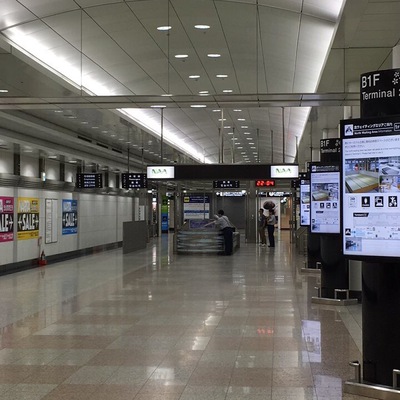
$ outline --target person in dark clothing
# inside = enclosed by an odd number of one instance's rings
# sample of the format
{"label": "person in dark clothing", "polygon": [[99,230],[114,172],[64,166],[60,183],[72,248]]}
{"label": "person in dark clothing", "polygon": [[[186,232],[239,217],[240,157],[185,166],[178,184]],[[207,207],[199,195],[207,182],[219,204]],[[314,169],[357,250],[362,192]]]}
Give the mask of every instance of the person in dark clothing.
{"label": "person in dark clothing", "polygon": [[218,215],[214,216],[217,218],[215,222],[216,226],[220,228],[222,230],[224,238],[224,247],[225,255],[232,255],[233,251],[233,226],[228,217],[225,215],[223,210],[219,210]]}
{"label": "person in dark clothing", "polygon": [[269,212],[269,214],[267,218],[267,229],[269,242],[269,246],[267,247],[275,247],[274,228],[275,230],[276,219],[274,210],[270,209]]}
{"label": "person in dark clothing", "polygon": [[266,217],[264,214],[264,209],[262,208],[259,209],[258,224],[258,231],[260,243],[260,246],[264,247],[265,245],[266,247],[266,236],[265,232],[266,226]]}

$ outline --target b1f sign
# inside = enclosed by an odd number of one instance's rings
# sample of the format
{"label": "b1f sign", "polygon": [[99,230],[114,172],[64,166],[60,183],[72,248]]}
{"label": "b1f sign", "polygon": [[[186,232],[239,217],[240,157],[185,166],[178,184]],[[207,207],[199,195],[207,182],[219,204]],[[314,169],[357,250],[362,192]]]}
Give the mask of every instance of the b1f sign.
{"label": "b1f sign", "polygon": [[271,178],[298,178],[298,165],[294,165],[288,164],[286,165],[277,165],[271,166]]}
{"label": "b1f sign", "polygon": [[148,166],[147,169],[147,179],[157,179],[155,180],[164,179],[174,179],[174,175],[175,170],[174,166]]}

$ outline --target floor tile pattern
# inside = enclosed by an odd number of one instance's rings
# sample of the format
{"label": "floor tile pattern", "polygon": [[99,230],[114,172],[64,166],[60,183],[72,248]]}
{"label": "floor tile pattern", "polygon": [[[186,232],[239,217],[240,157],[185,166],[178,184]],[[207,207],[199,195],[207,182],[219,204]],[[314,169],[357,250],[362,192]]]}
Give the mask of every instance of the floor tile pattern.
{"label": "floor tile pattern", "polygon": [[119,250],[88,256],[11,275],[0,277],[2,300],[0,304],[0,399],[9,400],[159,400],[334,400],[338,399],[359,400],[363,397],[343,394],[343,381],[353,378],[353,371],[348,364],[350,360],[361,360],[361,306],[339,307],[312,305],[310,299],[315,295],[316,277],[300,272],[304,259],[289,242],[289,235],[284,232],[277,236],[277,246],[273,249],[246,243],[231,257],[184,255],[175,255],[172,251],[172,235],[154,239],[145,250],[125,255]]}

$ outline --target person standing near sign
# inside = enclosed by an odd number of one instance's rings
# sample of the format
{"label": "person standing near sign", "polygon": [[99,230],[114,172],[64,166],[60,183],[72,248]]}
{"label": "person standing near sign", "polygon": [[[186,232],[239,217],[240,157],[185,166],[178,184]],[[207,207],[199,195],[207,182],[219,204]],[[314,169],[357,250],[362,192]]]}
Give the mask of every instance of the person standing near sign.
{"label": "person standing near sign", "polygon": [[269,245],[268,247],[275,247],[274,228],[275,230],[276,218],[275,213],[273,209],[271,209],[269,210],[269,214],[267,217],[267,229],[268,233]]}
{"label": "person standing near sign", "polygon": [[221,229],[223,233],[224,239],[224,243],[225,255],[232,255],[233,251],[233,226],[228,217],[225,215],[223,210],[219,210],[218,215],[214,216],[217,218],[215,222],[215,225]]}
{"label": "person standing near sign", "polygon": [[265,215],[264,216],[264,212],[263,208],[260,208],[259,210],[258,223],[258,231],[260,243],[260,246],[265,247],[266,245],[266,236],[265,232],[267,219]]}

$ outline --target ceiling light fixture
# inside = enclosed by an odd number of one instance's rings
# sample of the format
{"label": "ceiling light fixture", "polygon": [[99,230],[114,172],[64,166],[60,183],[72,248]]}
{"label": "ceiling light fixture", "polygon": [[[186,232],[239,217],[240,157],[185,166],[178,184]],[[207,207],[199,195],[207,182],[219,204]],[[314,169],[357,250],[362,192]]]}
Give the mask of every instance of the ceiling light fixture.
{"label": "ceiling light fixture", "polygon": [[238,121],[245,121],[245,118],[239,118]]}
{"label": "ceiling light fixture", "polygon": [[240,112],[243,110],[239,109],[235,109],[232,111],[236,112]]}
{"label": "ceiling light fixture", "polygon": [[0,93],[7,93],[10,92],[6,89],[0,89]]}
{"label": "ceiling light fixture", "polygon": [[167,31],[172,29],[172,26],[167,25],[165,26],[161,26],[157,27],[157,30],[162,31]]}
{"label": "ceiling light fixture", "polygon": [[179,54],[175,55],[175,58],[180,59],[184,59],[188,58],[188,55],[186,54]]}
{"label": "ceiling light fixture", "polygon": [[190,74],[189,79],[196,79],[200,78],[200,75],[191,75]]}
{"label": "ceiling light fixture", "polygon": [[234,91],[230,89],[226,89],[222,91],[224,92],[222,93],[231,93]]}
{"label": "ceiling light fixture", "polygon": [[167,106],[163,105],[152,105],[149,107],[154,108],[164,108]]}
{"label": "ceiling light fixture", "polygon": [[226,78],[229,76],[226,74],[217,74],[216,77],[219,78]]}
{"label": "ceiling light fixture", "polygon": [[221,56],[221,54],[217,53],[211,53],[207,54],[207,57],[212,58],[220,58]]}
{"label": "ceiling light fixture", "polygon": [[189,107],[194,108],[204,108],[208,106],[201,104],[200,104],[194,104]]}
{"label": "ceiling light fixture", "polygon": [[173,95],[174,94],[166,93],[161,95],[163,97],[172,97]]}
{"label": "ceiling light fixture", "polygon": [[219,112],[222,110],[218,109],[214,109],[211,111],[215,112]]}
{"label": "ceiling light fixture", "polygon": [[193,27],[200,30],[205,30],[210,29],[210,26],[205,24],[197,24]]}

